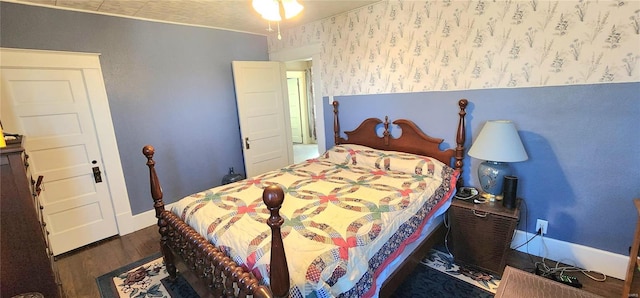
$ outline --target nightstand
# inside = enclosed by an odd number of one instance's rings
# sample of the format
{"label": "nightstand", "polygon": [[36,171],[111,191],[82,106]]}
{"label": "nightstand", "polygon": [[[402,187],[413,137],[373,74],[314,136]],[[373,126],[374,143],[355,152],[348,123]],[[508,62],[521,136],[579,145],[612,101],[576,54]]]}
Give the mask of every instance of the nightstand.
{"label": "nightstand", "polygon": [[514,209],[503,208],[502,201],[496,201],[476,204],[471,201],[454,199],[448,211],[451,225],[451,240],[450,245],[456,263],[471,266],[496,275],[501,276],[505,267],[506,257],[516,227],[519,220],[521,200],[518,198]]}

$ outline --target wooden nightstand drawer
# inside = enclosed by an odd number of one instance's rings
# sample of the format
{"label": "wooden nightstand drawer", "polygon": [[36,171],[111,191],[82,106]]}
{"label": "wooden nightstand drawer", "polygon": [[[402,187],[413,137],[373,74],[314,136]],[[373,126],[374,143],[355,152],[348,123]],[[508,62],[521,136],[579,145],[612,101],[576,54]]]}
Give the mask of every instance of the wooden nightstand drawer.
{"label": "wooden nightstand drawer", "polygon": [[449,210],[449,215],[451,223],[451,247],[456,263],[473,266],[496,275],[501,275],[505,267],[506,255],[519,219],[519,213],[521,200],[519,198],[514,209],[503,208],[502,201],[490,202],[482,204],[475,204],[467,201],[455,200]]}

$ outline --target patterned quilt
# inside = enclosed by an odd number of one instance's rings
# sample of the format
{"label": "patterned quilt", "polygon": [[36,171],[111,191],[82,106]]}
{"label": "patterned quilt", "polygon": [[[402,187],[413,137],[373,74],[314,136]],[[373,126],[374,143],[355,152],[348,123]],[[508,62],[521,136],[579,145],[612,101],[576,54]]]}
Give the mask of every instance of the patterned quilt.
{"label": "patterned quilt", "polygon": [[173,204],[172,211],[201,234],[222,249],[240,265],[252,272],[259,279],[268,285],[271,233],[266,221],[269,214],[262,201],[263,188],[275,183],[284,189],[285,197],[280,214],[286,219],[281,229],[291,278],[291,297],[360,297],[374,295],[374,280],[390,261],[401,252],[405,245],[414,240],[435,210],[451,198],[454,191],[458,172],[435,159],[411,154],[378,150],[356,145],[338,145],[316,159],[312,159],[255,177],[193,194]]}

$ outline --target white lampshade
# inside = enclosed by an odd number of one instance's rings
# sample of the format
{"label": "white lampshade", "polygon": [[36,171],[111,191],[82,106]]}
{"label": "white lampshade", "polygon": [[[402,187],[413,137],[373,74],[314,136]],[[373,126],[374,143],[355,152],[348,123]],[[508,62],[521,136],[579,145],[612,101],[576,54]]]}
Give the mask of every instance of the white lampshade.
{"label": "white lampshade", "polygon": [[252,5],[257,12],[260,13],[263,18],[270,21],[281,21],[282,19],[280,8],[280,4],[282,4],[284,12],[284,18],[289,19],[299,14],[303,10],[303,6],[296,0],[253,0]]}
{"label": "white lampshade", "polygon": [[468,152],[469,155],[478,159],[499,162],[518,162],[527,160],[528,156],[526,152],[513,122],[508,120],[492,120],[486,122],[473,144]]}

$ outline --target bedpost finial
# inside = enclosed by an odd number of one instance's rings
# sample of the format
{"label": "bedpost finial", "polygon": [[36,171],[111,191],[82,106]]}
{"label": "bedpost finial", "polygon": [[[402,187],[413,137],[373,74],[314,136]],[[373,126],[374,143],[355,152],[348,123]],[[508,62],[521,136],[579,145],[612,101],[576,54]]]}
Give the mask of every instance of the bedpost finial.
{"label": "bedpost finial", "polygon": [[390,135],[389,126],[389,117],[385,115],[385,119],[383,124],[384,126],[383,139],[384,137],[384,144],[385,146],[389,146],[389,140],[391,133]]}
{"label": "bedpost finial", "polygon": [[464,110],[466,108],[468,104],[468,100],[466,99],[460,99],[458,103],[460,108],[460,109]]}
{"label": "bedpost finial", "polygon": [[151,145],[146,145],[142,148],[142,152],[147,158],[148,159],[152,159],[154,154],[155,154],[155,148]]}
{"label": "bedpost finial", "polygon": [[269,210],[275,209],[279,209],[282,204],[284,200],[284,192],[280,186],[274,184],[267,187],[263,192],[263,200],[265,204]]}

